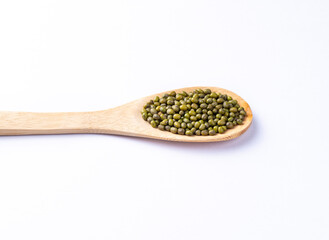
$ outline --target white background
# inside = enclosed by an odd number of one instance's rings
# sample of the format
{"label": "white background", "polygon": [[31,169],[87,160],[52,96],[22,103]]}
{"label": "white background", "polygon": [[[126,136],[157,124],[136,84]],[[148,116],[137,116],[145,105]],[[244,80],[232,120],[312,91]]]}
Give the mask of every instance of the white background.
{"label": "white background", "polygon": [[254,123],[244,135],[228,142],[204,144],[175,143],[117,136],[87,135],[0,137],[0,240],[83,239],[186,240],[238,240],[242,239],[259,240],[295,239],[302,240],[329,240],[329,127],[328,95],[329,91],[329,2],[324,0],[234,1],[184,1],[180,0],[154,1],[139,0],[93,1],[53,0],[11,1],[1,0],[0,5],[0,110],[49,112],[62,111],[89,111],[111,108],[142,97],[167,90],[198,85],[223,87],[237,93],[249,102],[254,114]]}

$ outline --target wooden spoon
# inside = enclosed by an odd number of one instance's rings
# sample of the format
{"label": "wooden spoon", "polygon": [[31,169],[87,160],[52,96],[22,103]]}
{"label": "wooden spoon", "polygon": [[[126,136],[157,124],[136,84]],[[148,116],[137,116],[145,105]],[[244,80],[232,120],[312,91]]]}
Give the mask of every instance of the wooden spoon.
{"label": "wooden spoon", "polygon": [[[252,121],[252,112],[247,102],[243,100],[240,96],[228,90],[216,87],[189,87],[163,92],[139,99],[115,108],[100,111],[86,112],[41,113],[23,112],[0,112],[0,135],[22,135],[45,134],[60,134],[83,133],[112,134],[157,139],[170,141],[191,142],[212,142],[229,140],[237,137],[244,133],[249,127]],[[172,91],[180,92],[184,91],[189,92],[199,88],[204,89],[208,88],[213,91],[228,95],[237,100],[240,105],[244,108],[247,114],[242,125],[238,125],[233,128],[228,130],[223,134],[217,134],[213,136],[187,136],[175,134],[157,129],[152,127],[148,122],[144,121],[141,115],[141,110],[145,104],[156,96],[161,96]]]}

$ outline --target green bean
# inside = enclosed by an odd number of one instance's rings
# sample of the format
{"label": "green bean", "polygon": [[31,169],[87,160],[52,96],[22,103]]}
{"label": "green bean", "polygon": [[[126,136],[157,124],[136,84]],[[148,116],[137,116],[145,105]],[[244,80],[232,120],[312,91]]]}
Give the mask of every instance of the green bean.
{"label": "green bean", "polygon": [[164,131],[168,131],[174,134],[177,134],[189,136],[195,135],[202,136],[221,134],[225,133],[227,130],[242,124],[247,114],[244,108],[239,105],[238,101],[230,96],[224,94],[213,92],[209,89],[196,89],[191,92],[184,92],[177,93],[174,91],[162,95],[162,97],[158,96],[155,97],[144,105],[141,111],[142,118],[150,124],[154,128]]}

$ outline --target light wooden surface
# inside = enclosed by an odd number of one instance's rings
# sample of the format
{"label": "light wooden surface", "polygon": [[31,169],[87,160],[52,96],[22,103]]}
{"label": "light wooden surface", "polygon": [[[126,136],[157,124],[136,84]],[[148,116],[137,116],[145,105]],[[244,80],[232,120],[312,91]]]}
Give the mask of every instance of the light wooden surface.
{"label": "light wooden surface", "polygon": [[217,134],[213,136],[184,136],[152,128],[150,124],[143,120],[140,113],[145,103],[152,99],[158,95],[160,96],[173,90],[160,93],[139,99],[115,108],[99,111],[90,112],[44,113],[16,112],[0,112],[0,135],[20,135],[43,134],[58,134],[81,133],[92,133],[122,135],[149,138],[172,141],[191,142],[212,142],[229,140],[237,137],[244,133],[249,127],[252,121],[252,112],[248,103],[236,94],[228,90],[216,87],[191,87],[187,88],[177,89],[173,91],[180,92],[184,91],[189,92],[199,88],[203,89],[208,88],[213,91],[232,96],[245,110],[247,115],[244,121],[243,125],[238,125],[233,128],[228,130],[223,134]]}

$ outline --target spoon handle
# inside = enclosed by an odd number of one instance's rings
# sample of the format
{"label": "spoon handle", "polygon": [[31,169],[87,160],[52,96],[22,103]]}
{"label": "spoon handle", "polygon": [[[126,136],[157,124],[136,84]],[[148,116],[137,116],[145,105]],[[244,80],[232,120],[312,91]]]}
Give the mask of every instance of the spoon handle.
{"label": "spoon handle", "polygon": [[0,135],[22,135],[45,134],[56,134],[79,133],[91,133],[91,120],[94,112],[74,112],[52,113],[43,113],[21,112],[0,112]]}

